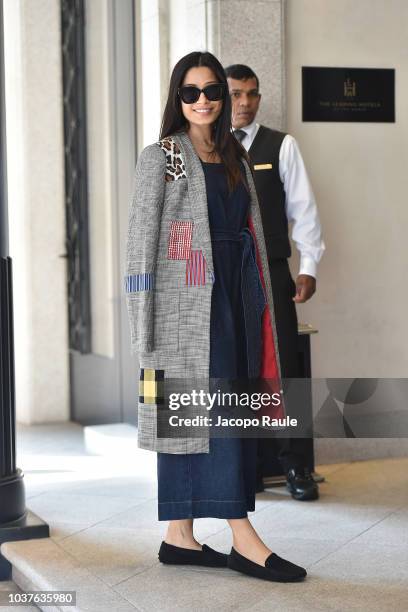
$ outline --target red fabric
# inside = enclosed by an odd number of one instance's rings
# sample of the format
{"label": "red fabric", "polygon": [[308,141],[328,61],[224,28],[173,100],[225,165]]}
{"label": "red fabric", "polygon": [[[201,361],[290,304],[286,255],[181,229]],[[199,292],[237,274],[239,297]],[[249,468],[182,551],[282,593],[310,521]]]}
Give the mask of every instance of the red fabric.
{"label": "red fabric", "polygon": [[[262,357],[260,378],[269,380],[268,385],[273,393],[280,392],[281,388],[281,384],[274,340],[274,334],[269,307],[266,306],[263,313],[262,320]],[[255,230],[252,219],[249,215],[248,220],[248,227],[254,239],[256,254],[256,261],[258,268],[262,285],[266,295],[266,289],[262,264],[257,243]],[[274,418],[284,418],[284,414],[283,397],[281,405],[277,407],[267,406],[259,410],[260,415],[266,414],[270,415],[272,410]]]}
{"label": "red fabric", "polygon": [[206,284],[206,261],[203,254],[202,250],[191,250],[190,258],[186,262],[186,286],[197,286]]}
{"label": "red fabric", "polygon": [[168,253],[167,255],[168,259],[186,260],[190,258],[192,239],[193,223],[188,221],[172,221],[171,223],[168,247]]}

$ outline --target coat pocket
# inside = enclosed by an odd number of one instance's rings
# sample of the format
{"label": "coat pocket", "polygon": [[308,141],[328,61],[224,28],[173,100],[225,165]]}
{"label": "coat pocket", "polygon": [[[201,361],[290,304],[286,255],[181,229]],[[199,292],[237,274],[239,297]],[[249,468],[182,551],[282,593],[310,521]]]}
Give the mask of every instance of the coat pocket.
{"label": "coat pocket", "polygon": [[156,292],[154,302],[154,350],[171,354],[179,350],[179,307],[180,297],[178,291],[166,291],[164,292]]}

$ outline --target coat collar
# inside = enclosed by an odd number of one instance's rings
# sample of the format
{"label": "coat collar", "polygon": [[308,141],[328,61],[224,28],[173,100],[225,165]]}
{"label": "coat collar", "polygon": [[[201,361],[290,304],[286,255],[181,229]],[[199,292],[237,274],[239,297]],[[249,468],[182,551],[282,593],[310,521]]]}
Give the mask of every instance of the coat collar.
{"label": "coat collar", "polygon": [[204,172],[200,160],[188,135],[183,131],[172,136],[180,148],[186,169],[188,190],[192,209],[192,214],[198,239],[205,256],[210,272],[214,273],[212,254],[211,236],[210,232],[208,214],[208,207]]}

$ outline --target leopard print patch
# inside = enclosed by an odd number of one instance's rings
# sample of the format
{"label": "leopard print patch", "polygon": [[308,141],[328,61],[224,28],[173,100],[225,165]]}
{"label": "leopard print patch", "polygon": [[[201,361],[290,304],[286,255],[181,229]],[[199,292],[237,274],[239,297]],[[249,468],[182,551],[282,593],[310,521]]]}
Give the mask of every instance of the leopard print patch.
{"label": "leopard print patch", "polygon": [[166,155],[166,171],[165,180],[169,182],[185,178],[187,178],[184,161],[183,160],[180,149],[176,142],[170,137],[166,137],[157,143]]}

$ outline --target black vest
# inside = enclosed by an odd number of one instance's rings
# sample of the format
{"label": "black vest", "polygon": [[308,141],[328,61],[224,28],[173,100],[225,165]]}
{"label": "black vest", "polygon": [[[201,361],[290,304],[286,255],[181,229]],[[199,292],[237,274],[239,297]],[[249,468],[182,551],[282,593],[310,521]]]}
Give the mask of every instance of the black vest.
{"label": "black vest", "polygon": [[[260,207],[268,258],[270,260],[289,258],[291,254],[291,250],[288,232],[288,222],[285,210],[285,192],[279,173],[279,153],[282,142],[286,134],[261,125],[248,152],[254,171],[254,179]],[[257,168],[261,165],[271,167]]]}

